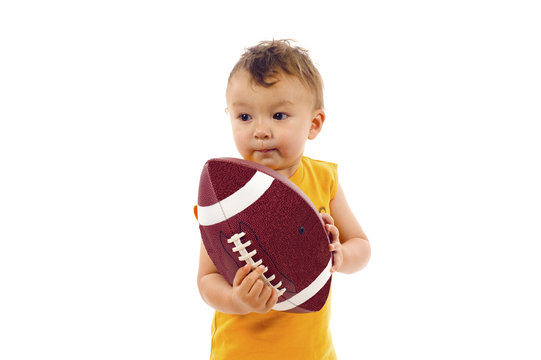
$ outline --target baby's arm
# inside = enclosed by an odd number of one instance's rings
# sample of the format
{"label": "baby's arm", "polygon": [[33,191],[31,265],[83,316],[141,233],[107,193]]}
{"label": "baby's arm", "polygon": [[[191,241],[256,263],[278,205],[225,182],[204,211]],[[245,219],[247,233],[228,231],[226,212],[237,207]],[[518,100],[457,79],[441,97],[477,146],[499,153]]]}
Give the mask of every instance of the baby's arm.
{"label": "baby's arm", "polygon": [[362,269],[367,265],[371,254],[371,250],[369,242],[365,234],[355,216],[349,206],[342,188],[339,184],[335,197],[331,200],[330,207],[332,217],[327,214],[323,214],[323,219],[327,225],[326,225],[333,238],[333,244],[330,245],[330,250],[334,252],[334,258],[335,262],[332,271],[338,271],[344,273],[353,273]]}
{"label": "baby's arm", "polygon": [[252,271],[248,264],[238,270],[231,286],[216,269],[205,248],[201,241],[200,258],[198,276],[198,285],[200,293],[204,301],[215,309],[221,312],[233,314],[246,314],[252,312],[265,313],[271,310],[278,300],[278,296],[275,289],[263,283],[259,278],[265,268],[261,266]]}

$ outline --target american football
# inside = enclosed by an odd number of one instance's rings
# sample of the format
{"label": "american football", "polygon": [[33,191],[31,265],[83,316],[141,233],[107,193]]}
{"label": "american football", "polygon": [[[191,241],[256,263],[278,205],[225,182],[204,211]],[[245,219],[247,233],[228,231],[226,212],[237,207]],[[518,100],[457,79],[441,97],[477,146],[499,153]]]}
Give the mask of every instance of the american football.
{"label": "american football", "polygon": [[266,270],[261,277],[264,282],[278,291],[279,298],[274,310],[298,313],[319,311],[326,302],[330,290],[332,257],[328,247],[330,242],[321,217],[309,198],[287,178],[275,171],[264,166],[250,161],[232,158],[208,159],[202,170],[199,187],[197,211],[200,230],[204,245],[209,256],[222,276],[231,284],[238,269],[248,263],[254,269],[260,265],[266,266]]}

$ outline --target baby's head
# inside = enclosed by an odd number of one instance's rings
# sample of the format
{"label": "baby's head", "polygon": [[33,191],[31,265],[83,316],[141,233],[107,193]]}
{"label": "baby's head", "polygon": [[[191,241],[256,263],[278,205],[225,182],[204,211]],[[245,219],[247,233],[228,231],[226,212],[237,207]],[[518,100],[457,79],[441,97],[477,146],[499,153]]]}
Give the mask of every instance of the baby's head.
{"label": "baby's head", "polygon": [[313,93],[314,99],[314,108],[324,109],[323,88],[323,82],[319,72],[312,62],[309,56],[308,51],[300,47],[291,45],[291,40],[273,40],[271,41],[262,41],[257,45],[246,49],[244,53],[234,67],[229,77],[229,81],[231,81],[232,76],[240,70],[246,70],[251,76],[256,85],[267,87],[273,86],[277,82],[276,75],[281,73],[295,77],[300,80],[305,87]]}
{"label": "baby's head", "polygon": [[304,147],[307,139],[313,139],[320,133],[325,117],[323,106],[323,87],[321,77],[304,49],[291,46],[287,40],[262,42],[254,47],[248,48],[231,72],[226,92],[227,110],[230,116],[235,143],[239,152],[245,159],[257,162],[278,171],[287,176],[291,176],[298,167],[304,151]]}

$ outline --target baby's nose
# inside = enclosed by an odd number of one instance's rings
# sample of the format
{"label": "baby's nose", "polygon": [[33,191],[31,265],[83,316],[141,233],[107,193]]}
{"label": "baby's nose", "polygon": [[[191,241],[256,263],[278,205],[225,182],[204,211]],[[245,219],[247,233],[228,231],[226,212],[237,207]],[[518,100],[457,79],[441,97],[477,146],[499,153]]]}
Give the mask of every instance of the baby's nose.
{"label": "baby's nose", "polygon": [[271,131],[269,127],[265,122],[261,121],[259,121],[254,131],[254,137],[257,139],[261,140],[270,138],[271,134]]}
{"label": "baby's nose", "polygon": [[255,138],[260,140],[269,139],[270,137],[270,133],[264,130],[257,130],[254,134],[254,136]]}

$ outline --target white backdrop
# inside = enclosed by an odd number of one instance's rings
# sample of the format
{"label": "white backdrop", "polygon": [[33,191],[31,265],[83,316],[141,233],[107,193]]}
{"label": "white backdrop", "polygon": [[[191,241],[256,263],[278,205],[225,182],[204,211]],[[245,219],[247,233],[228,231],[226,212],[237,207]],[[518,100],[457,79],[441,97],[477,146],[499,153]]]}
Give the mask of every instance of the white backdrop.
{"label": "white backdrop", "polygon": [[373,256],[368,268],[354,275],[337,274],[334,279],[332,331],[339,359],[419,359],[540,358],[540,204],[541,36],[540,13],[531,1],[380,1],[354,2],[284,1],[262,2],[210,1],[187,5],[172,1],[85,1],[5,1],[0,6],[0,359],[207,359],[209,354],[211,309],[200,299],[196,284],[199,232],[191,209],[196,201],[199,172],[206,158],[236,155],[226,115],[224,93],[228,73],[244,48],[265,39],[293,38],[310,51],[325,81],[327,120],[322,134],[307,146],[306,155],[339,163],[340,180],[351,205],[372,242]]}

